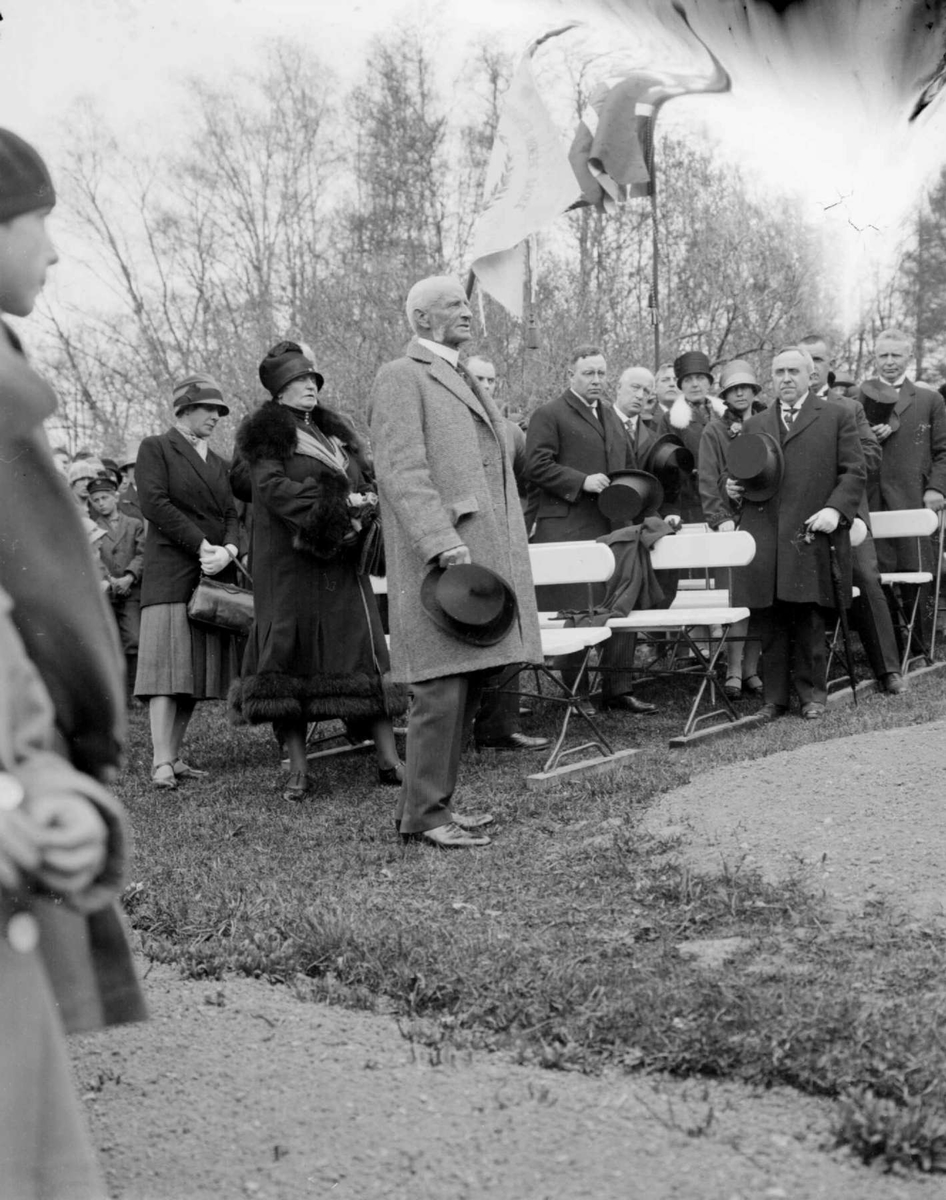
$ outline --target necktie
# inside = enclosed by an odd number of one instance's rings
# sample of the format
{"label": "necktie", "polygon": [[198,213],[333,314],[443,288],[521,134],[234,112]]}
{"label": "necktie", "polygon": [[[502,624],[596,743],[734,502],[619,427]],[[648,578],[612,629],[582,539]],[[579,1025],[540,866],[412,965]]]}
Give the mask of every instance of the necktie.
{"label": "necktie", "polygon": [[783,406],[782,411],[783,420],[787,429],[790,430],[798,411],[794,407],[788,406]]}

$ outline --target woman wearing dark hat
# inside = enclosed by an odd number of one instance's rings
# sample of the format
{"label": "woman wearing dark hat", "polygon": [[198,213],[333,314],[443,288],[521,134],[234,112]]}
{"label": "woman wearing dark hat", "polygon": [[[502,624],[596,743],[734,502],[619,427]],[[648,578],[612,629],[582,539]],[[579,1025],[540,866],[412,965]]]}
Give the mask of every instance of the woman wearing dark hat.
{"label": "woman wearing dark hat", "polygon": [[224,698],[237,671],[240,641],[227,633],[189,623],[185,609],[202,573],[237,583],[232,561],[238,553],[238,524],[225,461],[209,450],[208,439],[219,420],[229,412],[220,388],[210,376],[195,373],[175,386],[173,396],[175,425],[168,433],[143,439],[135,468],[141,511],[148,522],[142,571],[141,620],[136,696],[149,699],[153,758],[152,781],[157,788],[174,789],[180,780],[203,774],[181,758],[184,737],[197,700]]}
{"label": "woman wearing dark hat", "polygon": [[[727,449],[731,441],[741,434],[743,421],[766,408],[765,404],[757,398],[762,391],[750,364],[743,360],[732,360],[723,367],[720,376],[720,397],[710,399],[713,417],[704,429],[699,446],[699,486],[704,519],[711,529],[723,532],[735,530],[738,518],[738,508],[726,493],[724,484],[729,472],[727,464]],[[744,689],[754,695],[761,695],[763,685],[758,673],[760,646],[758,639],[747,641],[749,618],[732,626],[726,648],[727,672],[724,689],[730,699],[740,698]]]}
{"label": "woman wearing dark hat", "polygon": [[[698,462],[701,437],[713,414],[708,403],[708,396],[714,382],[711,364],[707,356],[700,351],[689,351],[680,355],[673,363],[680,394],[674,401],[667,415],[669,432],[677,435],[692,455],[694,464]],[[681,472],[680,489],[677,502],[683,522],[700,523],[704,518],[700,502],[700,494],[696,468],[689,472]]]}
{"label": "woman wearing dark hat", "polygon": [[236,722],[272,723],[277,737],[287,745],[291,769],[283,796],[301,800],[310,788],[306,755],[307,723],[333,717],[363,723],[375,742],[381,783],[399,784],[402,776],[390,717],[406,710],[406,694],[389,682],[389,660],[379,614],[368,576],[357,570],[364,523],[376,511],[377,499],[369,487],[367,455],[353,429],[341,415],[318,404],[323,380],[309,352],[296,342],[281,342],[272,348],[259,367],[259,377],[272,398],[244,420],[237,434],[237,450],[252,488],[255,621],[248,640],[241,678],[231,688],[231,705]]}

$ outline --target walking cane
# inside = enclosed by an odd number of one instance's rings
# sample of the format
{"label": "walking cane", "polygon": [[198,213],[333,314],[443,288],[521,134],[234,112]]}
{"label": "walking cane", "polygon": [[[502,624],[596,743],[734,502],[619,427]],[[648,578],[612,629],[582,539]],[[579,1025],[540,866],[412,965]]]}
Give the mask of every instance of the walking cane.
{"label": "walking cane", "polygon": [[944,552],[944,532],[946,532],[946,507],[939,512],[939,522],[938,545],[935,579],[933,614],[930,648],[930,660],[934,660],[939,616],[939,601],[941,592]]}
{"label": "walking cane", "polygon": [[829,540],[829,551],[830,571],[835,601],[841,628],[845,659],[854,705],[858,703],[853,659],[850,641],[850,634],[847,610],[845,603],[846,598],[836,544],[833,535],[827,535]]}

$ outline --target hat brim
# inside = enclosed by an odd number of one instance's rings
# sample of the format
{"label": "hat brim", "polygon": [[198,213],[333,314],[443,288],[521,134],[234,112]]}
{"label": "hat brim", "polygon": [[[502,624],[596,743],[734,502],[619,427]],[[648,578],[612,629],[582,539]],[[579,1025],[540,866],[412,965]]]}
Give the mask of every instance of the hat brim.
{"label": "hat brim", "polygon": [[[437,627],[452,637],[469,645],[485,647],[497,644],[508,634],[516,618],[517,606],[515,594],[509,584],[497,573],[477,564],[468,564],[485,575],[502,590],[502,600],[496,616],[481,623],[471,623],[448,611],[442,602],[439,592],[440,584],[447,572],[462,572],[464,568],[460,566],[447,568],[433,567],[421,582],[420,599],[424,611]],[[451,603],[453,599],[445,594],[442,598]]]}

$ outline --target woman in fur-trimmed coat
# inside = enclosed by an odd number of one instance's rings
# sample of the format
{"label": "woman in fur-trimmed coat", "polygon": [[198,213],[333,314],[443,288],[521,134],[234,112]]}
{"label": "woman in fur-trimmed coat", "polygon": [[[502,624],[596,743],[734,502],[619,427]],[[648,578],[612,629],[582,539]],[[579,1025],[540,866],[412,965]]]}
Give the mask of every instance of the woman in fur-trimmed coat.
{"label": "woman in fur-trimmed coat", "polygon": [[291,770],[284,796],[302,800],[309,787],[305,744],[307,722],[338,717],[364,725],[376,743],[380,782],[398,784],[402,774],[390,718],[406,709],[406,693],[389,682],[390,665],[379,614],[368,576],[357,572],[363,516],[376,507],[363,448],[350,424],[339,414],[319,406],[318,396],[323,380],[309,354],[295,342],[275,345],[260,366],[260,378],[272,398],[244,420],[237,434],[235,471],[249,476],[253,507],[252,571],[254,580],[255,618],[246,649],[241,679],[231,689],[231,709],[236,722],[272,722],[276,736],[287,744]]}

